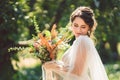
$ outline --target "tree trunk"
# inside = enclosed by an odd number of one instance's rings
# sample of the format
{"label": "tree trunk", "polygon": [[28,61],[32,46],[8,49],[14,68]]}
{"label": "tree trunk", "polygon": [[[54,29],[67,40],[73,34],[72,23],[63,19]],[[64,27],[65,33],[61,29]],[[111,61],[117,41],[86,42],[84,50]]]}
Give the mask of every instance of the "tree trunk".
{"label": "tree trunk", "polygon": [[111,40],[110,43],[110,45],[112,53],[112,58],[114,61],[118,60],[119,56],[117,48],[117,41]]}
{"label": "tree trunk", "polygon": [[110,60],[110,56],[108,55],[108,51],[106,50],[105,45],[105,43],[107,42],[104,41],[100,42],[100,45],[98,51],[98,52],[104,64],[105,63],[106,63]]}
{"label": "tree trunk", "polygon": [[55,15],[52,19],[50,24],[51,28],[53,24],[57,24],[61,18],[63,13],[64,13],[65,7],[67,7],[67,0],[62,0],[61,3],[60,3]]}
{"label": "tree trunk", "polygon": [[9,48],[4,47],[6,48],[2,48],[1,50],[0,57],[0,80],[14,80],[12,78],[15,72],[15,70],[14,70],[12,65],[11,60],[10,54],[7,49]]}

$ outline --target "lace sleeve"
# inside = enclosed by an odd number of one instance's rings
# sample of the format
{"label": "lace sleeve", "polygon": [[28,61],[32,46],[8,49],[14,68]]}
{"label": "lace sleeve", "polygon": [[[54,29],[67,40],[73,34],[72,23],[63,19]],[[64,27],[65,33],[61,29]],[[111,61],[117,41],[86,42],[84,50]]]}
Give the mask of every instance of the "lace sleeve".
{"label": "lace sleeve", "polygon": [[71,71],[73,74],[80,76],[84,71],[85,67],[87,67],[86,62],[87,64],[87,58],[89,55],[89,53],[88,53],[90,50],[90,44],[89,46],[90,43],[88,42],[91,42],[89,38],[90,37],[85,36],[81,36],[77,38],[75,42],[74,42],[72,47],[73,47],[71,50],[72,54],[71,52],[72,56],[71,55],[72,59],[72,64],[70,65],[74,65],[71,67],[73,67]]}

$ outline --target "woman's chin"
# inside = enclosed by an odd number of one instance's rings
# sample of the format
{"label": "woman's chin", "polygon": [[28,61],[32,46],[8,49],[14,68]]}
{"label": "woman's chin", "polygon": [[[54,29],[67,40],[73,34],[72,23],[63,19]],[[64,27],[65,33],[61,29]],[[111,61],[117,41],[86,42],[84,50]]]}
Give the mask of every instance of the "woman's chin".
{"label": "woman's chin", "polygon": [[81,35],[75,35],[76,38],[80,36]]}
{"label": "woman's chin", "polygon": [[82,35],[88,35],[86,34],[78,34],[80,35],[75,35],[76,38]]}

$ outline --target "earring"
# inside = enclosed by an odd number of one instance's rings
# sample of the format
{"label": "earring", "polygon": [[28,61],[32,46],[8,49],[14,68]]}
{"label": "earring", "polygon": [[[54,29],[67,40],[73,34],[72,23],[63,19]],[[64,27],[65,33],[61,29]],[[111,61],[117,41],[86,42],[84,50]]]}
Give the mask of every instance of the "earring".
{"label": "earring", "polygon": [[90,31],[87,32],[88,36],[90,36]]}
{"label": "earring", "polygon": [[88,31],[88,34],[90,34],[90,31]]}

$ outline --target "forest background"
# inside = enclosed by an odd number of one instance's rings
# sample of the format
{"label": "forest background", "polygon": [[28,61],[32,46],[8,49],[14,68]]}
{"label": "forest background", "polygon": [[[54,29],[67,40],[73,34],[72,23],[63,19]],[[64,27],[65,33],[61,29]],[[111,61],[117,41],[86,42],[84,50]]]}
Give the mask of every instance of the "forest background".
{"label": "forest background", "polygon": [[72,11],[78,7],[81,6],[87,6],[91,7],[94,11],[98,24],[95,34],[96,37],[98,42],[96,46],[96,47],[105,66],[110,80],[120,80],[120,29],[120,0],[0,0],[0,80],[41,80],[41,73],[42,75],[41,69],[41,65],[39,60],[28,55],[27,58],[17,55],[17,52],[8,52],[8,49],[13,46],[23,46],[17,43],[20,41],[24,41],[28,40],[32,38],[32,34],[36,34],[35,31],[34,26],[33,17],[36,16],[36,20],[40,29],[41,30],[46,29],[46,27],[50,30],[53,24],[56,23],[58,27],[57,28],[58,30],[61,26],[65,28],[69,21],[69,17]]}

